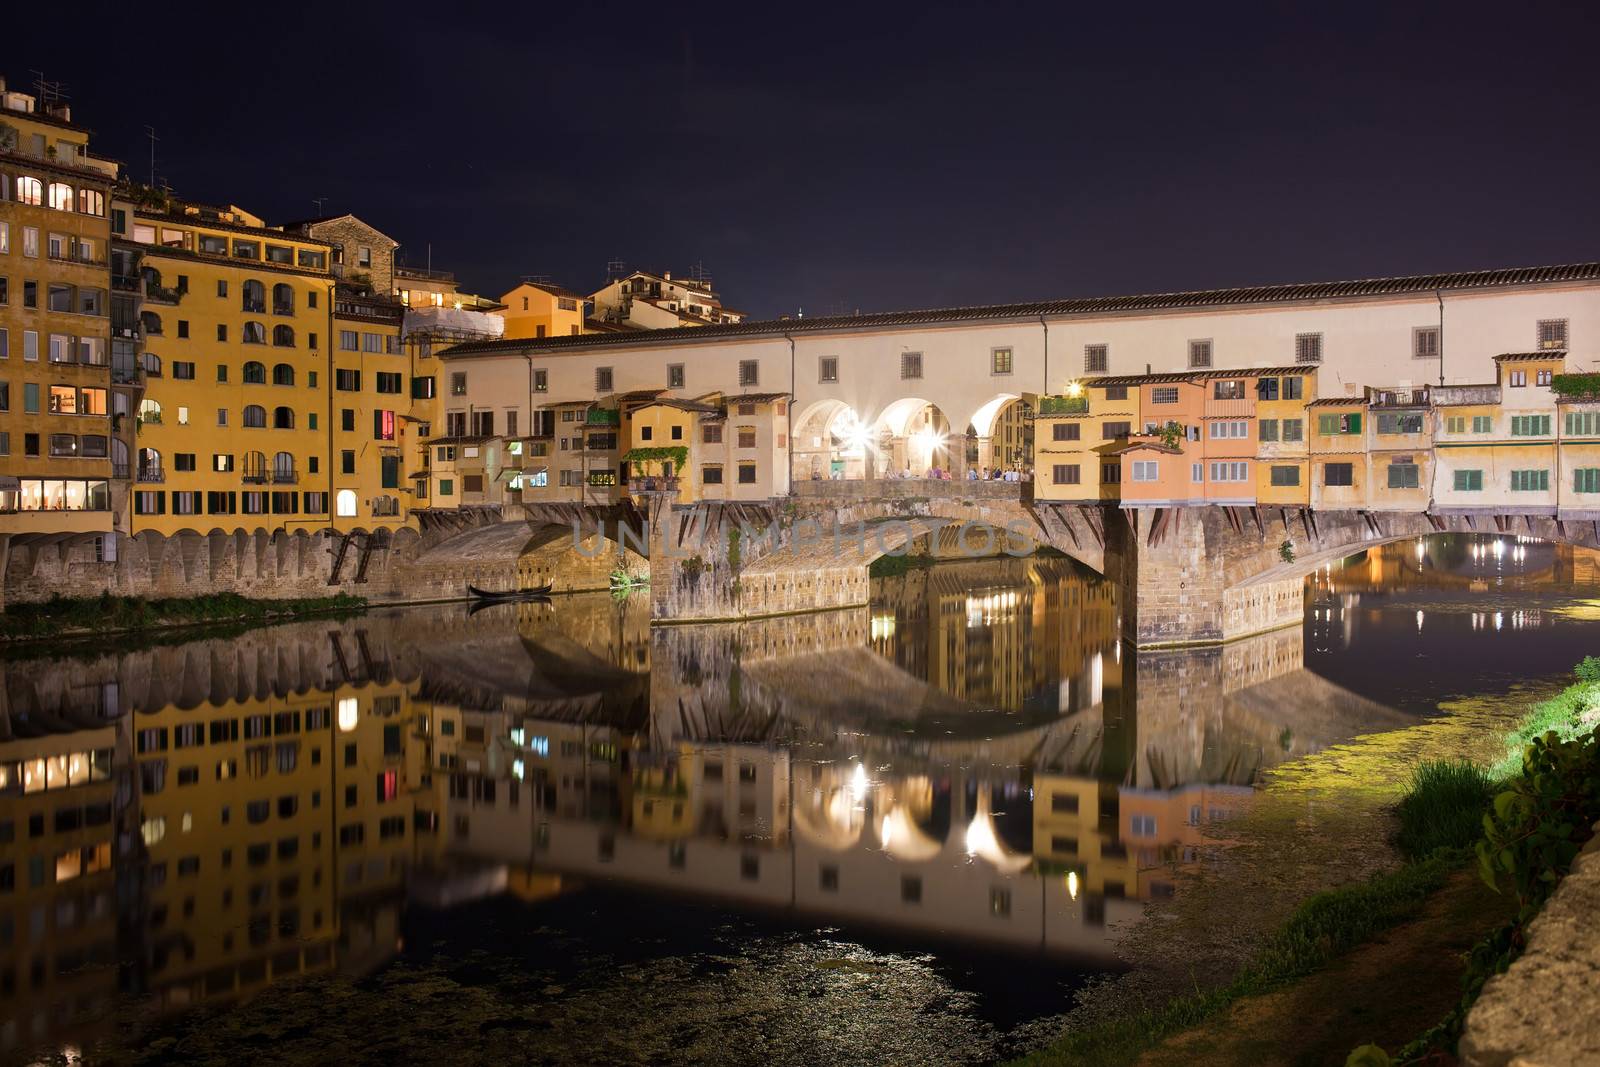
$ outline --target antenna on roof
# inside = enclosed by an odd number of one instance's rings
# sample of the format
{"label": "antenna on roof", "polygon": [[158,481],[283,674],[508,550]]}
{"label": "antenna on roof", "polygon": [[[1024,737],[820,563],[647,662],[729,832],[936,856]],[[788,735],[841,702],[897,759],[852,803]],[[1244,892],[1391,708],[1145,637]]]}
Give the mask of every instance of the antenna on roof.
{"label": "antenna on roof", "polygon": [[323,207],[326,197],[316,197],[311,200],[316,206],[317,215],[320,217],[323,213]]}
{"label": "antenna on roof", "polygon": [[145,129],[150,143],[150,179],[149,184],[153,189],[156,185],[156,145],[158,138],[154,127],[147,125]]}
{"label": "antenna on roof", "polygon": [[607,283],[614,281],[626,274],[626,266],[624,261],[620,258],[613,258],[607,262],[606,269],[606,277]]}
{"label": "antenna on roof", "polygon": [[41,108],[47,111],[56,104],[63,103],[69,99],[63,82],[46,79],[44,72],[39,70],[32,70],[35,77],[33,84],[38,102]]}
{"label": "antenna on roof", "polygon": [[551,276],[544,274],[534,274],[532,275],[523,275],[521,279],[525,282],[538,285],[544,285],[551,284]]}

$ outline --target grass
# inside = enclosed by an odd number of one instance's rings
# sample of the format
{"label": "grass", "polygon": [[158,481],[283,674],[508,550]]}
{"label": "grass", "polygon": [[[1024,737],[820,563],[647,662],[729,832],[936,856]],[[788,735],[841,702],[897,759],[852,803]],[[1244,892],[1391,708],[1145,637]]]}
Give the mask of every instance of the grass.
{"label": "grass", "polygon": [[1228,986],[1175,998],[1160,1009],[1136,1013],[1070,1033],[1051,1046],[1019,1062],[1032,1065],[1072,1064],[1105,1067],[1129,1063],[1168,1037],[1201,1023],[1243,998],[1269,992],[1293,980],[1311,974],[1339,954],[1419,914],[1429,895],[1441,887],[1468,856],[1464,851],[1438,850],[1423,860],[1355,884],[1319,893],[1301,904],[1281,929],[1274,934]]}
{"label": "grass", "polygon": [[1394,844],[1408,859],[1419,859],[1439,848],[1465,849],[1473,845],[1483,832],[1482,819],[1493,793],[1494,781],[1485,770],[1468,760],[1424,761],[1414,769],[1408,788],[1398,807],[1400,827]]}
{"label": "grass", "polygon": [[1580,665],[1579,680],[1560,693],[1534,705],[1516,727],[1506,735],[1506,753],[1490,767],[1488,773],[1496,781],[1506,780],[1521,771],[1523,751],[1534,738],[1554,730],[1564,741],[1591,732],[1597,723],[1593,715],[1600,715],[1600,681],[1586,677]]}
{"label": "grass", "polygon": [[342,593],[329,597],[254,599],[231,593],[185,598],[151,599],[105,595],[97,598],[53,598],[46,602],[13,605],[0,614],[0,641],[24,641],[55,637],[137,631],[213,623],[247,622],[257,624],[316,614],[348,614],[365,609],[366,599]]}

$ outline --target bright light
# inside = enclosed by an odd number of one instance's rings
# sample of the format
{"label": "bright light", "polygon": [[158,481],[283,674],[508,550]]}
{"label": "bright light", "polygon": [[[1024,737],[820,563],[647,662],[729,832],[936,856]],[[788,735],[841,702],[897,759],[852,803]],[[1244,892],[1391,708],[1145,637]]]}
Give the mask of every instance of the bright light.
{"label": "bright light", "polygon": [[1066,877],[1066,886],[1070,899],[1076,901],[1079,891],[1079,877],[1075,871],[1069,871]]}
{"label": "bright light", "polygon": [[524,779],[525,773],[524,762],[520,759],[515,759],[512,764],[512,774],[519,781]]}
{"label": "bright light", "polygon": [[1501,559],[1504,555],[1505,547],[1503,541],[1497,538],[1493,541],[1492,550],[1493,554],[1497,560]]}
{"label": "bright light", "polygon": [[1067,395],[1072,398],[1076,398],[1082,395],[1083,389],[1082,385],[1076,381],[1068,383],[1067,390]]}
{"label": "bright light", "polygon": [[359,721],[359,707],[357,699],[353,697],[339,698],[337,706],[337,722],[340,732],[349,732],[355,729]]}
{"label": "bright light", "polygon": [[918,444],[931,455],[934,450],[943,445],[945,439],[943,434],[930,427],[926,427],[916,433],[915,438]]}
{"label": "bright light", "polygon": [[1422,631],[1424,622],[1424,612],[1421,608],[1416,611],[1416,621],[1417,629],[1419,633]]}
{"label": "bright light", "polygon": [[870,427],[862,421],[853,410],[846,410],[840,420],[838,435],[843,441],[847,450],[864,450],[871,444],[872,434]]}
{"label": "bright light", "polygon": [[867,774],[863,765],[858,763],[852,772],[849,789],[853,802],[858,803],[862,802],[866,795],[869,784]]}
{"label": "bright light", "polygon": [[1424,541],[1419,539],[1416,544],[1415,550],[1416,552],[1416,556],[1419,562],[1424,559],[1425,551],[1425,545]]}

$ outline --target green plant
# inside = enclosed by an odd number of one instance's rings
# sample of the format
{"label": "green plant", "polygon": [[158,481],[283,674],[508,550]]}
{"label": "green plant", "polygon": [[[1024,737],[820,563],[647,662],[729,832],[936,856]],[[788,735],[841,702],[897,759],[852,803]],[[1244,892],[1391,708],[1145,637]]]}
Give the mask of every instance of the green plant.
{"label": "green plant", "polygon": [[1077,414],[1086,413],[1088,409],[1088,397],[1081,396],[1045,396],[1040,398],[1038,412],[1045,415],[1058,414]]}
{"label": "green plant", "polygon": [[730,527],[727,534],[728,549],[727,556],[730,569],[736,572],[739,570],[741,558],[740,549],[741,531],[736,527]]}
{"label": "green plant", "polygon": [[1590,397],[1600,397],[1600,373],[1588,372],[1590,373],[1571,373],[1554,375],[1551,381],[1550,388],[1556,395],[1567,398]]}
{"label": "green plant", "polygon": [[1165,448],[1178,448],[1178,442],[1184,437],[1184,429],[1177,421],[1170,420],[1158,429],[1158,433]]}
{"label": "green plant", "polygon": [[1280,545],[1278,549],[1279,555],[1283,562],[1288,563],[1294,563],[1296,559],[1296,555],[1294,545],[1291,540],[1285,539]]}
{"label": "green plant", "polygon": [[1408,788],[1398,807],[1400,826],[1395,843],[1403,854],[1413,859],[1425,856],[1440,847],[1470,848],[1482,831],[1482,822],[1493,788],[1493,782],[1482,768],[1466,760],[1451,761],[1425,761],[1414,768]]}
{"label": "green plant", "polygon": [[1586,656],[1574,669],[1574,675],[1579,681],[1591,683],[1600,681],[1600,657],[1592,656]]}
{"label": "green plant", "polygon": [[631,449],[622,456],[622,460],[632,465],[658,464],[667,461],[674,463],[674,470],[680,472],[686,467],[688,460],[688,450],[686,446],[638,447]]}

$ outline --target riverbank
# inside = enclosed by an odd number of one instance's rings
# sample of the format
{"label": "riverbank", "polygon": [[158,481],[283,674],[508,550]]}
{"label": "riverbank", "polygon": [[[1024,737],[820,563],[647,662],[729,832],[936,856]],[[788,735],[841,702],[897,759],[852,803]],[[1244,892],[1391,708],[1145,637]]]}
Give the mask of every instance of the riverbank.
{"label": "riverbank", "polygon": [[[1531,797],[1514,811],[1505,800],[1494,808],[1500,831],[1480,873],[1469,870],[1491,793],[1526,795],[1550,777],[1548,764],[1592,767],[1597,749],[1586,737],[1600,715],[1600,661],[1585,660],[1576,684],[1536,701],[1523,716],[1508,719],[1471,758],[1482,769],[1418,761],[1422,775],[1394,774],[1394,751],[1417,751],[1404,735],[1450,735],[1449,719],[1424,723],[1393,738],[1366,738],[1302,761],[1276,787],[1332,778],[1346,780],[1345,805],[1359,808],[1362,794],[1410,781],[1405,798],[1382,806],[1391,830],[1383,839],[1407,843],[1410,860],[1369,880],[1318,894],[1297,907],[1229,980],[1207,986],[1192,976],[1192,992],[1158,995],[1143,1010],[1101,1006],[1097,1018],[1026,1060],[1030,1064],[1133,1064],[1273,1062],[1339,1062],[1357,1046],[1372,1045],[1362,1063],[1419,1062],[1432,1055],[1453,1055],[1463,1022],[1484,979],[1513,960],[1540,905],[1560,875],[1584,836],[1595,811],[1567,798]],[[1554,824],[1550,806],[1574,811],[1552,860],[1502,854],[1501,840],[1517,836],[1517,823]],[[1434,736],[1429,759],[1457,760],[1464,752],[1442,752]],[[1390,763],[1388,778],[1346,777],[1352,769],[1377,772]],[[1176,924],[1146,921],[1141,928],[1172,934]],[[1524,771],[1523,751],[1539,765]]]}
{"label": "riverbank", "polygon": [[0,647],[22,647],[31,642],[71,640],[112,635],[139,635],[160,631],[235,624],[260,625],[315,616],[347,616],[367,609],[366,598],[341,593],[327,597],[275,599],[254,599],[230,593],[186,598],[150,599],[134,597],[53,598],[45,602],[12,605],[0,614]]}

